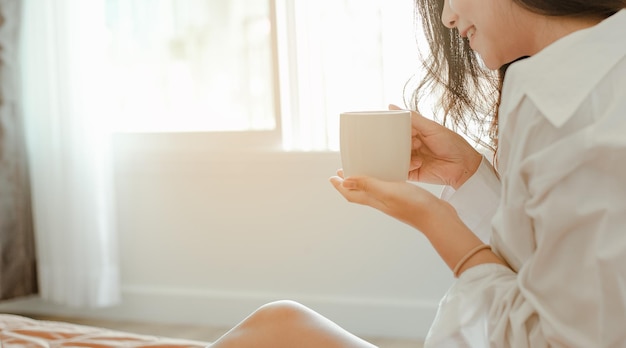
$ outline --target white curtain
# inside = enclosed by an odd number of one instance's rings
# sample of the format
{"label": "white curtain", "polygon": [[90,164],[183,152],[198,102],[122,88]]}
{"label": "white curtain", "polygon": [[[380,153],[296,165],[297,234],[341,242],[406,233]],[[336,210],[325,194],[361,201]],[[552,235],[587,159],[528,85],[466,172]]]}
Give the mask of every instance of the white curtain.
{"label": "white curtain", "polygon": [[104,0],[23,0],[23,22],[21,42],[22,82],[22,93],[31,178],[41,298],[64,305],[92,307],[112,305],[120,300],[119,269],[113,199],[113,187],[107,119],[107,91],[110,91],[104,57],[106,44]]}

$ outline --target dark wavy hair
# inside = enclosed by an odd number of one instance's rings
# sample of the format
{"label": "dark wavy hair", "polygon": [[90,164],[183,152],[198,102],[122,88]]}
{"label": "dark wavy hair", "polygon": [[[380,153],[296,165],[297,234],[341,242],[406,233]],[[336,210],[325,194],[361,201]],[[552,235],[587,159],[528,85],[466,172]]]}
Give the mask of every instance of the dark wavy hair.
{"label": "dark wavy hair", "polygon": [[[429,51],[421,54],[424,76],[416,77],[410,80],[404,88],[414,86],[406,102],[410,108],[416,109],[425,97],[432,97],[434,92],[437,102],[435,107],[440,111],[440,122],[447,127],[464,133],[478,144],[497,151],[498,117],[498,109],[500,101],[502,84],[507,68],[512,62],[506,64],[495,71],[488,70],[470,47],[467,39],[462,38],[457,29],[450,29],[443,25],[441,17],[445,0],[415,0],[415,25],[422,25],[425,38],[429,45]],[[595,18],[607,18],[626,7],[626,0],[512,0],[517,4],[535,13],[551,16],[561,16]]]}

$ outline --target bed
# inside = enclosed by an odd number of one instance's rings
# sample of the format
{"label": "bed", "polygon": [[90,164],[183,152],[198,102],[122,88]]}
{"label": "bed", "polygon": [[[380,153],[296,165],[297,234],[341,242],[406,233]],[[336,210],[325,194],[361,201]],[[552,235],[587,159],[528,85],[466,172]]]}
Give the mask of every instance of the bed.
{"label": "bed", "polygon": [[79,325],[55,321],[38,320],[13,314],[0,314],[0,348],[37,348],[78,347],[108,348],[117,347],[142,348],[200,348],[205,347],[210,343],[196,341],[136,334],[95,327]]}

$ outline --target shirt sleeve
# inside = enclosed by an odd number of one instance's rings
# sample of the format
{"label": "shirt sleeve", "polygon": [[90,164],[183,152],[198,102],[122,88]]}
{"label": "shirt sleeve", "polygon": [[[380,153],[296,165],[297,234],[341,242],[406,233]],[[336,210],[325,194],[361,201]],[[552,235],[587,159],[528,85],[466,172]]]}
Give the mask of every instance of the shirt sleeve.
{"label": "shirt sleeve", "polygon": [[[522,297],[517,286],[517,275],[507,267],[496,264],[485,264],[470,268],[463,273],[459,279],[449,290],[440,303],[439,310],[426,340],[424,348],[439,347],[527,347],[540,348],[548,346],[533,315],[534,307]],[[490,333],[495,332],[506,332],[505,337],[495,337]]]}
{"label": "shirt sleeve", "polygon": [[491,235],[491,221],[500,201],[500,194],[501,186],[498,174],[489,161],[483,156],[481,163],[477,171],[456,191],[451,186],[447,186],[442,190],[441,198],[451,204],[456,210],[461,219],[483,242],[488,243]]}

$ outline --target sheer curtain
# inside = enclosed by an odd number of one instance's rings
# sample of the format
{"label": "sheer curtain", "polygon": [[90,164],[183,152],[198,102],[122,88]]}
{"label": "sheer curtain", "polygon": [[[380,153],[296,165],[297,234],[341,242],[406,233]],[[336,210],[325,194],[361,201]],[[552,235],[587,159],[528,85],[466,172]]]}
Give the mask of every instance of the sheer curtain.
{"label": "sheer curtain", "polygon": [[19,67],[17,51],[21,4],[20,0],[0,0],[0,300],[35,294],[37,293],[36,266],[28,169],[19,99]]}
{"label": "sheer curtain", "polygon": [[365,110],[386,109],[389,102],[403,106],[405,94],[404,87],[407,82],[419,69],[413,13],[415,4],[411,1],[359,0],[276,0],[279,50],[283,137],[283,146],[289,150],[339,150],[339,113],[348,110]]}
{"label": "sheer curtain", "polygon": [[113,189],[107,118],[107,94],[109,87],[104,56],[106,37],[104,33],[104,2],[100,0],[24,0],[21,55],[23,84],[22,92],[31,177],[34,218],[39,266],[40,295],[43,299],[70,306],[104,306],[117,303],[120,297],[116,231],[113,204]]}

